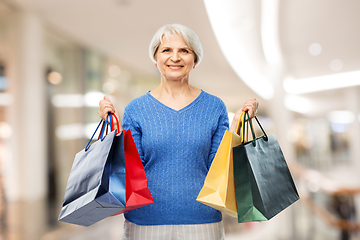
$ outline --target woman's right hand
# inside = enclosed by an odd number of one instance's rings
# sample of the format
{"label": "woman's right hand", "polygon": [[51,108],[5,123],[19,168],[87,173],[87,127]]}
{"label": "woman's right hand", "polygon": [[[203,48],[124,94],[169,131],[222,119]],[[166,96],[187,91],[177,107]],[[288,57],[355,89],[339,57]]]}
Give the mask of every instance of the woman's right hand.
{"label": "woman's right hand", "polygon": [[101,118],[105,120],[109,112],[116,115],[117,117],[119,116],[116,109],[115,108],[113,104],[110,100],[109,97],[105,96],[104,97],[99,103],[99,109],[98,113]]}
{"label": "woman's right hand", "polygon": [[[99,103],[99,109],[98,113],[101,118],[105,120],[109,112],[116,115],[119,121],[119,127],[120,127],[119,131],[122,129],[121,120],[118,113],[110,99],[106,96],[104,96],[104,97]],[[113,127],[116,128],[116,121],[113,122]]]}

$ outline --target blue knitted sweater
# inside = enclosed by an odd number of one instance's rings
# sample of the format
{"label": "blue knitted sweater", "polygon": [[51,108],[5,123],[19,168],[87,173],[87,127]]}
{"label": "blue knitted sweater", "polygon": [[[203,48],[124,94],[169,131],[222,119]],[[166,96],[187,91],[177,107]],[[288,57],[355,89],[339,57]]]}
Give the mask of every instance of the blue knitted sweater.
{"label": "blue knitted sweater", "polygon": [[198,97],[189,105],[178,111],[166,106],[153,97],[149,92],[142,96],[131,101],[125,109],[122,121],[123,129],[130,129],[145,169],[149,189],[154,199],[154,203],[124,214],[127,220],[139,225],[159,225],[198,224],[219,222],[223,219],[220,212],[195,200],[203,185],[205,178],[225,131],[229,126],[228,117],[226,107],[219,98],[202,91]]}

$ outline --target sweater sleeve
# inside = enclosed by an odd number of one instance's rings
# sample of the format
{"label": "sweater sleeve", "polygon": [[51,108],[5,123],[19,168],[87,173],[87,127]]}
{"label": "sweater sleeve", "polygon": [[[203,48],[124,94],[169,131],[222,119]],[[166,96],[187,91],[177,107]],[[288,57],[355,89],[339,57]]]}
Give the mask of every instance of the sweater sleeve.
{"label": "sweater sleeve", "polygon": [[133,117],[132,114],[130,107],[126,107],[123,114],[122,121],[123,129],[128,130],[130,130],[136,146],[142,162],[144,166],[144,154],[142,148],[141,141],[142,133],[140,125],[139,125]]}
{"label": "sweater sleeve", "polygon": [[229,130],[229,122],[228,115],[226,107],[224,103],[222,103],[221,112],[218,120],[216,129],[212,137],[211,149],[210,152],[208,164],[208,167],[209,169],[215,156],[222,139],[226,130]]}

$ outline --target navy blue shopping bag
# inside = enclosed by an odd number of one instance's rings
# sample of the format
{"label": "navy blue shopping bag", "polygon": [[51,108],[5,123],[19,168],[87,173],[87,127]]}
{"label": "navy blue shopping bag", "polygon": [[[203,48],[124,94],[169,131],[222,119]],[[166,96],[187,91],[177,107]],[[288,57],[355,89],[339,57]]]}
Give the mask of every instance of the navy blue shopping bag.
{"label": "navy blue shopping bag", "polygon": [[109,113],[106,121],[101,120],[92,137],[92,139],[102,122],[103,124],[99,140],[90,145],[91,139],[85,149],[77,153],[71,170],[66,189],[62,207],[59,218],[60,221],[85,226],[89,226],[124,209],[126,204],[125,173],[124,139],[123,132],[117,134],[117,130],[112,131],[105,136],[105,128],[110,117],[110,126],[112,126],[112,118]]}

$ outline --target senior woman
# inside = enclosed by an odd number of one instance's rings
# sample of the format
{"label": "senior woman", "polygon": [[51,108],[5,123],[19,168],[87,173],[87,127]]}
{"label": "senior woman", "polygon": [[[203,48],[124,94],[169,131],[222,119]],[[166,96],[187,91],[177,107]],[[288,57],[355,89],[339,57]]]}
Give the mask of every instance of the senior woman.
{"label": "senior woman", "polygon": [[[221,212],[196,201],[198,195],[225,131],[229,128],[228,114],[225,104],[217,97],[195,87],[190,84],[190,72],[201,62],[203,51],[199,39],[191,29],[179,24],[172,24],[161,27],[156,33],[151,41],[149,51],[150,57],[161,74],[160,85],[154,89],[133,100],[126,106],[122,119],[122,125],[124,129],[130,129],[146,172],[149,188],[154,199],[154,203],[124,214],[125,218],[123,239],[139,240],[150,239],[198,239],[217,240],[224,239],[224,231]],[[230,130],[235,131],[236,125],[242,111],[248,110],[251,118],[255,115],[259,103],[254,99],[247,102],[237,111],[231,125]],[[100,102],[99,116],[105,119],[108,112],[119,114],[107,96]]]}

